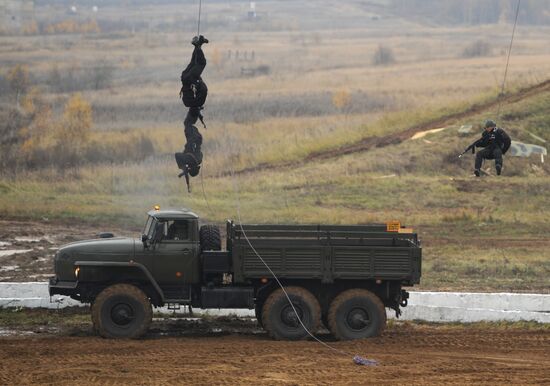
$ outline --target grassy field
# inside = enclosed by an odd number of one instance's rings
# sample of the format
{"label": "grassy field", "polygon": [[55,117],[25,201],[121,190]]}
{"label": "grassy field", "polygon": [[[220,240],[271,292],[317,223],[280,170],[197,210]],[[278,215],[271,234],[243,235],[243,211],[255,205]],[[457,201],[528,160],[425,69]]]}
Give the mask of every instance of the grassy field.
{"label": "grassy field", "polygon": [[[0,36],[1,71],[20,62],[28,66],[35,85],[58,117],[71,92],[53,90],[50,80],[53,67],[60,68],[62,78],[105,61],[115,69],[109,87],[79,90],[92,105],[94,126],[90,138],[122,154],[129,138],[147,137],[153,145],[155,154],[139,162],[97,162],[61,171],[55,166],[33,169],[20,168],[0,171],[0,216],[8,218],[28,218],[138,226],[151,206],[193,208],[205,221],[223,223],[228,217],[246,222],[358,224],[398,219],[418,230],[424,243],[423,289],[507,290],[549,292],[550,256],[547,234],[550,230],[549,166],[536,157],[525,159],[506,156],[504,178],[471,179],[473,156],[455,157],[477,137],[483,120],[496,115],[497,103],[480,112],[445,121],[446,130],[415,140],[406,140],[342,156],[308,161],[309,156],[367,139],[401,133],[407,128],[433,121],[468,109],[473,104],[496,100],[502,78],[512,25],[448,26],[424,24],[391,16],[363,24],[359,21],[370,14],[352,7],[356,15],[326,29],[322,20],[336,10],[327,2],[315,9],[302,4],[312,15],[301,23],[286,14],[296,11],[290,3],[280,8],[265,2],[272,17],[258,24],[242,23],[226,29],[224,15],[243,11],[207,6],[208,20],[204,32],[213,41],[205,49],[209,64],[204,74],[210,93],[205,112],[208,128],[203,130],[205,159],[201,178],[192,180],[193,194],[187,193],[172,156],[184,145],[182,122],[185,112],[178,98],[179,74],[191,52],[187,37],[172,27],[155,24],[147,30],[92,34],[58,34],[46,36]],[[508,76],[507,95],[547,79],[550,69],[549,26],[519,26]],[[550,141],[550,93],[548,89],[521,100],[503,104],[499,122],[516,140],[537,144],[531,133]],[[153,20],[193,20],[190,13],[164,6],[130,10],[137,24],[140,12],[149,12]],[[491,42],[491,51],[479,57],[463,57],[463,49],[480,37]],[[376,67],[372,62],[373,51],[381,44],[392,49],[396,62]],[[270,66],[268,75],[242,77],[241,67]],[[471,135],[460,136],[457,129],[463,125],[474,125]],[[254,53],[254,60],[242,61],[243,52]],[[3,103],[13,103],[8,95],[3,95]],[[112,9],[113,18],[124,10]]]}

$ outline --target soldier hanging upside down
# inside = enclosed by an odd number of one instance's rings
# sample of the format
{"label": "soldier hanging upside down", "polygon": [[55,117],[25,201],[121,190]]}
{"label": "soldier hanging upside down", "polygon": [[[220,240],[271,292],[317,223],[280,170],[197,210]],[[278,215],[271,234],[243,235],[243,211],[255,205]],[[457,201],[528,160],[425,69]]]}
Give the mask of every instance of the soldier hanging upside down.
{"label": "soldier hanging upside down", "polygon": [[193,177],[198,175],[203,156],[201,150],[202,140],[202,136],[195,125],[199,118],[206,129],[201,111],[206,100],[207,94],[207,87],[201,77],[203,71],[206,65],[206,60],[201,46],[209,41],[201,35],[193,38],[191,43],[195,46],[190,62],[181,75],[182,87],[180,91],[180,96],[185,106],[189,108],[184,121],[184,131],[186,139],[186,143],[183,151],[175,154],[176,161],[182,172],[179,177],[185,176],[189,190],[189,176]]}

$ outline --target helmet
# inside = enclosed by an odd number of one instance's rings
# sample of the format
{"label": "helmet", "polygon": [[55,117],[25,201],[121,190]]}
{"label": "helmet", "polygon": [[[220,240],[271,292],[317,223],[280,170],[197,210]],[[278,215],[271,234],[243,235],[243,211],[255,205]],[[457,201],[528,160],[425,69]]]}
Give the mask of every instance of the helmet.
{"label": "helmet", "polygon": [[487,128],[489,128],[496,127],[496,123],[492,120],[488,119],[490,120],[486,120],[484,127]]}

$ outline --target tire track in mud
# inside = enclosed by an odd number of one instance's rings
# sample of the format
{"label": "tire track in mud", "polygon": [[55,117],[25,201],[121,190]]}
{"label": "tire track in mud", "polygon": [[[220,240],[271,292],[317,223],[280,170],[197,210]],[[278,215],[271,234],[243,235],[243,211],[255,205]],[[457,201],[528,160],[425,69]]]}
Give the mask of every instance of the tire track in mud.
{"label": "tire track in mud", "polygon": [[242,384],[302,384],[306,385],[337,384],[361,384],[365,382],[393,384],[539,384],[550,381],[548,366],[550,359],[550,330],[544,329],[522,330],[518,328],[508,329],[403,324],[390,327],[380,338],[348,342],[333,342],[341,350],[379,360],[379,367],[355,366],[350,358],[334,355],[313,341],[286,342],[274,341],[263,335],[236,334],[221,336],[169,337],[150,337],[135,341],[116,341],[90,337],[49,336],[41,338],[13,337],[0,339],[0,384],[52,384],[59,385],[92,384],[120,385],[191,384],[227,385]]}

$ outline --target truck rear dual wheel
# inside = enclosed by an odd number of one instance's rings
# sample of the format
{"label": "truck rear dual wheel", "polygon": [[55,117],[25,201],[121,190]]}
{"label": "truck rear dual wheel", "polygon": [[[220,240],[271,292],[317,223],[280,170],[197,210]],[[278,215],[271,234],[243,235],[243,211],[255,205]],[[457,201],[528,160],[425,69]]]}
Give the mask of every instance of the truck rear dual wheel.
{"label": "truck rear dual wheel", "polygon": [[103,338],[121,338],[132,339],[140,337],[146,333],[152,321],[152,307],[150,301],[143,291],[133,285],[125,284],[118,284],[108,287],[99,294],[92,305],[92,319],[94,327]]}
{"label": "truck rear dual wheel", "polygon": [[328,317],[328,326],[332,334],[339,340],[361,339],[380,335],[385,327],[386,323],[386,314],[384,305],[378,296],[367,290],[363,289],[351,289],[343,292],[336,297],[332,302],[329,309]]}
{"label": "truck rear dual wheel", "polygon": [[287,287],[286,291],[294,306],[294,309],[289,302],[282,289],[278,289],[271,293],[265,302],[261,314],[262,324],[264,328],[271,337],[277,340],[298,340],[306,338],[309,334],[304,328],[301,323],[313,334],[317,332],[320,322],[321,309],[318,300],[307,290],[300,287]]}

